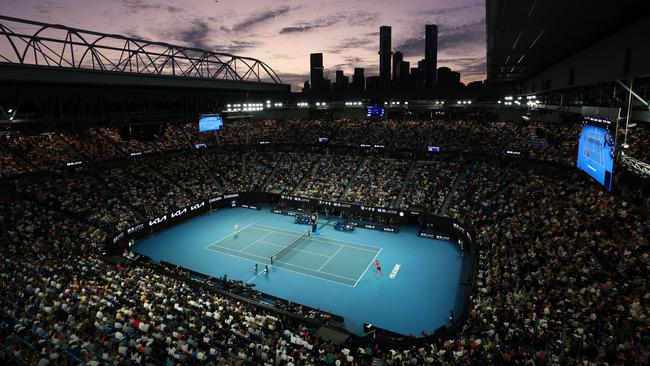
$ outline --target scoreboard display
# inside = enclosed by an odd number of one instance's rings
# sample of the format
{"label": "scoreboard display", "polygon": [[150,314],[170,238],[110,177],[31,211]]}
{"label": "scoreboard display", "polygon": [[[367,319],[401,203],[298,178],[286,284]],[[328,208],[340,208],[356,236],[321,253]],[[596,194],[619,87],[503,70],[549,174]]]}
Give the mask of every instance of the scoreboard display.
{"label": "scoreboard display", "polygon": [[380,105],[371,105],[366,107],[367,112],[366,116],[370,118],[380,118],[384,117],[385,113],[385,109],[384,106]]}

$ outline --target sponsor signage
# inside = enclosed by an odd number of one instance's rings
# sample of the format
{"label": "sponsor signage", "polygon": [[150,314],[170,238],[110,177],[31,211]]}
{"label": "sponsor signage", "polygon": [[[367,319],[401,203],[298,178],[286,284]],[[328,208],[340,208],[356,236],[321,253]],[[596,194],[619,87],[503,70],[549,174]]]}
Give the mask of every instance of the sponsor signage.
{"label": "sponsor signage", "polygon": [[242,204],[241,206],[242,208],[246,208],[254,210],[260,210],[262,209],[258,206],[250,205],[246,204]]}
{"label": "sponsor signage", "polygon": [[420,231],[418,235],[420,237],[437,240],[452,242],[452,240],[450,236],[434,232],[432,232]]}
{"label": "sponsor signage", "polygon": [[399,210],[388,208],[360,205],[349,203],[325,200],[299,196],[284,195],[280,195],[280,200],[294,202],[307,203],[313,206],[327,206],[335,208],[348,209],[359,211],[376,213],[378,214],[390,216],[397,216],[404,217],[404,212]]}
{"label": "sponsor signage", "polygon": [[401,264],[395,264],[389,276],[390,279],[394,279],[397,275],[401,267]]}

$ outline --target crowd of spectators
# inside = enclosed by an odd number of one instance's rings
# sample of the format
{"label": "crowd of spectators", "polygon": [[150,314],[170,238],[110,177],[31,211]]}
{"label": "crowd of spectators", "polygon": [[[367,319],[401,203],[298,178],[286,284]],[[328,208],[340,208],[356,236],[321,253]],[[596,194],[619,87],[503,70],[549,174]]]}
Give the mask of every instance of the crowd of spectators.
{"label": "crowd of spectators", "polygon": [[436,146],[440,147],[444,150],[449,150],[456,151],[460,150],[464,147],[470,128],[477,122],[470,120],[442,120],[434,119],[434,120],[424,122],[430,125],[431,133],[427,140],[427,146]]}
{"label": "crowd of spectators", "polygon": [[170,211],[189,205],[195,200],[184,187],[181,182],[173,182],[162,176],[141,159],[130,159],[129,161],[118,164],[113,162],[100,164],[99,168],[101,172],[101,177],[110,191],[121,198],[122,202],[132,207],[144,216],[149,218],[158,216]]}
{"label": "crowd of spectators", "polygon": [[[554,165],[506,162],[498,159],[465,163],[444,161],[426,162],[335,154],[242,152],[159,152],[174,149],[172,139],[162,138],[154,142],[125,141],[115,128],[98,128],[80,133],[16,135],[2,142],[1,172],[26,172],[30,167],[16,168],[23,163],[47,172],[35,173],[0,196],[0,254],[0,296],[0,361],[8,363],[14,359],[30,364],[142,364],[147,363],[208,364],[370,364],[372,357],[381,358],[388,365],[420,364],[641,365],[650,363],[649,306],[650,220],[647,214],[579,174]],[[400,207],[423,205],[428,211],[438,207],[448,194],[452,194],[448,214],[472,226],[480,253],[468,318],[457,333],[416,348],[394,349],[373,344],[351,349],[319,340],[309,324],[290,324],[263,309],[218,294],[196,284],[123,258],[117,265],[101,256],[103,242],[113,229],[187,205],[200,195],[219,190],[212,173],[224,190],[257,189],[270,179],[265,190],[343,200],[384,207],[395,206],[411,166],[413,170]],[[521,136],[502,140],[495,145],[507,148],[543,135],[529,126],[513,127],[506,121],[472,129],[466,147],[490,148],[479,141],[504,128]],[[563,163],[575,155],[567,139],[551,138],[538,158]],[[93,166],[59,172],[60,164],[81,157],[96,159]],[[643,134],[628,137],[630,155],[643,154]],[[322,321],[328,320],[293,303],[277,306]],[[383,139],[398,127],[387,123],[388,128],[346,141],[362,141],[369,136]],[[191,141],[195,134],[181,125],[172,132]],[[158,151],[142,157],[128,157],[130,149]],[[83,136],[98,143],[93,149],[74,142]],[[460,172],[462,178],[456,191],[443,193]],[[257,128],[271,131],[273,122],[266,122]],[[575,126],[566,126],[567,132],[579,132]]]}
{"label": "crowd of spectators", "polygon": [[48,207],[57,207],[61,210],[78,217],[83,217],[94,225],[109,233],[115,230],[122,230],[138,221],[142,218],[132,211],[118,196],[106,189],[105,185],[86,171],[82,170],[62,176],[47,177],[24,186],[17,187],[17,192],[29,197],[43,206]]}
{"label": "crowd of spectators", "polygon": [[[0,148],[0,166],[3,168],[0,171],[0,178],[4,178],[18,175],[31,171],[30,167],[26,164],[22,163],[17,157],[9,151]],[[4,136],[0,136],[0,140],[8,139],[10,137]]]}
{"label": "crowd of spectators", "polygon": [[14,134],[6,135],[2,142],[9,149],[15,151],[17,155],[22,157],[28,163],[38,170],[48,170],[54,167],[60,167],[71,161],[80,160],[80,156],[72,150],[56,132],[42,132],[44,133],[26,134]]}
{"label": "crowd of spectators", "polygon": [[221,191],[212,177],[202,164],[200,156],[193,151],[183,153],[177,153],[169,154],[162,159],[155,157],[146,157],[146,161],[155,171],[164,176],[174,185],[179,186],[189,193],[189,197],[208,197],[218,195]]}
{"label": "crowd of spectators", "polygon": [[278,160],[276,171],[267,186],[265,191],[286,194],[293,194],[303,181],[310,173],[318,163],[322,157],[320,154],[300,153],[292,153],[284,153]]}
{"label": "crowd of spectators", "polygon": [[442,204],[452,188],[454,182],[461,170],[460,164],[452,162],[436,162],[418,162],[415,166],[408,186],[400,205],[403,208],[420,209],[427,212],[439,212],[442,208]]}
{"label": "crowd of spectators", "polygon": [[521,178],[516,172],[506,166],[495,165],[493,162],[474,162],[466,167],[464,178],[459,183],[459,187],[453,192],[450,204],[445,214],[449,216],[457,218],[464,222],[473,222],[469,220],[476,220],[475,212],[480,212],[482,207],[488,205],[488,199],[492,197],[502,189],[515,180]]}
{"label": "crowd of spectators", "polygon": [[[2,305],[0,312],[0,361],[6,364],[12,361],[38,365],[105,364],[245,364],[268,365],[291,364],[326,364],[358,362],[356,354],[314,337],[314,328],[305,324],[291,324],[257,307],[222,296],[196,285],[125,260],[115,265],[102,259],[98,251],[101,240],[85,233],[87,229],[75,219],[66,218],[65,212],[55,209],[41,210],[29,201],[15,199],[0,202],[3,211],[12,214],[0,218],[0,235],[3,242],[0,266]],[[290,304],[282,304],[282,308],[302,310]]]}
{"label": "crowd of spectators", "polygon": [[352,179],[359,166],[362,162],[357,157],[344,155],[330,154],[323,156],[321,160],[317,163],[294,193],[299,196],[313,197],[331,199],[335,200],[339,198]]}
{"label": "crowd of spectators", "polygon": [[244,155],[245,173],[244,171],[245,181],[244,186],[239,187],[239,191],[263,191],[266,182],[273,172],[278,158],[277,154],[269,152],[250,151]]}
{"label": "crowd of spectators", "polygon": [[379,158],[369,158],[364,161],[363,166],[350,187],[342,197],[344,201],[382,207],[395,207],[397,199],[401,190],[409,168],[409,162],[404,160],[387,159]]}
{"label": "crowd of spectators", "polygon": [[[624,150],[626,154],[634,158],[650,164],[650,149],[648,146],[648,141],[650,141],[650,127],[637,125],[635,128],[631,129],[628,133],[627,140],[628,148]],[[624,136],[620,136],[621,139]]]}
{"label": "crowd of spectators", "polygon": [[109,160],[125,156],[125,154],[117,145],[113,144],[103,136],[102,132],[105,128],[90,127],[79,132],[65,132],[61,133],[63,140],[78,152],[83,158],[83,160],[90,160],[94,161],[103,160]]}

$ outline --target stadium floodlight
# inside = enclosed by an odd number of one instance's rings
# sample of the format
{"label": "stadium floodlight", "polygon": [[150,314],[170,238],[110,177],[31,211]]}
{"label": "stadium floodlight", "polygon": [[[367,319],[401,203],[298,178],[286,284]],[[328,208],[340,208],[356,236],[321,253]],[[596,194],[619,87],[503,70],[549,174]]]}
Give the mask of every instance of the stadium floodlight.
{"label": "stadium floodlight", "polygon": [[405,101],[404,104],[407,105],[409,104],[408,101]]}
{"label": "stadium floodlight", "polygon": [[499,104],[503,103],[499,100],[498,103]]}
{"label": "stadium floodlight", "polygon": [[389,102],[384,102],[384,105],[387,105],[388,103]]}
{"label": "stadium floodlight", "polygon": [[508,100],[513,100],[513,97],[511,96],[507,96],[503,99]]}
{"label": "stadium floodlight", "polygon": [[231,104],[228,104],[227,107],[230,108],[231,106]]}
{"label": "stadium floodlight", "polygon": [[462,101],[459,100],[458,102],[457,100],[457,104],[462,104]]}
{"label": "stadium floodlight", "polygon": [[320,102],[316,102],[316,106],[320,106]]}
{"label": "stadium floodlight", "polygon": [[472,101],[468,101],[468,104],[472,104]]}

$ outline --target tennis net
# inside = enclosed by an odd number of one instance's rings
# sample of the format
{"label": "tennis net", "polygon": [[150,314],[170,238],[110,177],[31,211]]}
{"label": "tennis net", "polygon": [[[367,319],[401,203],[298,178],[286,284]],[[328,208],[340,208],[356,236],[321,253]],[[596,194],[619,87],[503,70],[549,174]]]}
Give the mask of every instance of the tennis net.
{"label": "tennis net", "polygon": [[280,250],[270,257],[271,264],[273,264],[277,261],[277,257],[278,258],[292,250],[299,242],[309,237],[309,231],[307,230],[297,238],[290,243],[285,247]]}

